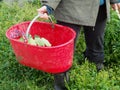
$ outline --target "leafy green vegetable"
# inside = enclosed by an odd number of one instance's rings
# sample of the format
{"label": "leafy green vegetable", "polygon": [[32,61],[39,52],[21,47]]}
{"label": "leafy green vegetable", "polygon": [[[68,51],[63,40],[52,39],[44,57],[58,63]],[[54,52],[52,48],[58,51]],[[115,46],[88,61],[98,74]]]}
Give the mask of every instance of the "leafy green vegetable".
{"label": "leafy green vegetable", "polygon": [[24,40],[21,36],[19,40],[19,41],[24,42]]}
{"label": "leafy green vegetable", "polygon": [[44,46],[44,42],[39,38],[41,37],[35,36],[35,39],[34,39],[37,45],[40,46]]}
{"label": "leafy green vegetable", "polygon": [[[46,39],[42,37],[41,39],[39,36],[36,35],[33,39],[31,35],[29,35],[28,40],[28,42],[27,43],[32,45],[41,46],[45,46],[50,47],[51,46],[50,42]],[[19,40],[19,41],[24,42],[25,42],[25,40],[22,36]]]}
{"label": "leafy green vegetable", "polygon": [[35,41],[31,36],[29,39],[28,37],[28,44],[35,45],[37,45]]}
{"label": "leafy green vegetable", "polygon": [[46,39],[45,38],[41,38],[41,39],[45,46],[51,46],[50,42]]}

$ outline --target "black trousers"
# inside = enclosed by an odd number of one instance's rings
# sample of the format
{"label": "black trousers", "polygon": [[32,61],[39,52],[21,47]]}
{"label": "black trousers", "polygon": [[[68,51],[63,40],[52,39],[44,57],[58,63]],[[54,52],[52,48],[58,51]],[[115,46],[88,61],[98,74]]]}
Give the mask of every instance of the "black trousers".
{"label": "black trousers", "polygon": [[85,26],[73,24],[59,21],[57,21],[57,23],[62,25],[67,26],[73,29],[74,31],[75,29],[76,35],[75,44],[77,39],[77,38],[80,32],[80,28],[83,27],[84,31],[85,38],[86,48],[85,52],[84,53],[85,57],[89,58],[87,59],[95,63],[103,63],[104,59],[104,34],[106,23],[106,17],[107,19],[106,11],[106,7],[107,6],[103,5],[101,6],[100,6],[96,22],[95,26]]}
{"label": "black trousers", "polygon": [[[106,9],[105,5],[101,6],[100,6],[97,18],[96,23],[94,27],[90,26],[83,26],[84,32],[85,37],[86,49],[84,53],[84,56],[88,58],[88,60],[97,64],[98,63],[103,63],[104,59],[104,34],[106,23]],[[69,69],[68,71],[62,73],[56,74],[54,74],[54,84],[55,90],[68,90],[66,89],[65,88],[65,83],[64,81],[65,77],[67,81],[68,81],[67,79],[68,77],[69,79],[68,73]],[[67,26],[73,29],[73,31],[74,29],[76,33],[75,44],[77,39],[77,38],[80,32],[80,29],[82,25],[78,25],[64,22],[58,21],[57,22],[57,23],[62,25]],[[66,77],[67,75],[67,78]]]}

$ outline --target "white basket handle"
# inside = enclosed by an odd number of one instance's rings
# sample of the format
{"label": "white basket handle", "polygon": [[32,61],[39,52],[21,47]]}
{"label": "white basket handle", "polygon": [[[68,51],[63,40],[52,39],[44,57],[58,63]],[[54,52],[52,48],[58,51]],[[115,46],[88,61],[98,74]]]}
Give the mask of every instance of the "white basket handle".
{"label": "white basket handle", "polygon": [[[27,29],[26,34],[26,38],[28,39],[29,32],[32,25],[37,18],[43,15],[44,14],[39,13],[38,15],[34,17],[32,21],[30,23]],[[54,24],[52,19],[49,15],[48,17],[51,23],[52,28],[54,28]]]}

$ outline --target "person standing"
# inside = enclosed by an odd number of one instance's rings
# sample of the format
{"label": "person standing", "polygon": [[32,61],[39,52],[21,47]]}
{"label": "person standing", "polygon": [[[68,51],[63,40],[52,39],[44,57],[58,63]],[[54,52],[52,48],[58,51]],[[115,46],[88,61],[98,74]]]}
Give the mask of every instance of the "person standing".
{"label": "person standing", "polygon": [[[84,56],[91,62],[95,63],[98,72],[99,71],[102,69],[103,69],[104,55],[104,44],[103,46],[104,40],[104,36],[105,28],[107,20],[110,20],[110,3],[112,7],[115,11],[117,9],[120,13],[120,0],[41,0],[42,6],[42,7],[38,9],[38,13],[44,14],[43,15],[39,17],[41,18],[48,19],[48,15],[52,13],[54,13],[54,15],[56,19],[58,24],[70,27],[71,28],[76,32],[76,35],[75,44],[80,31],[80,28],[83,27],[85,36],[86,49],[84,52]],[[54,74],[54,86],[55,90],[67,90],[67,88],[65,86],[65,84],[64,79],[69,77],[68,75],[68,71],[60,73],[57,74]]]}

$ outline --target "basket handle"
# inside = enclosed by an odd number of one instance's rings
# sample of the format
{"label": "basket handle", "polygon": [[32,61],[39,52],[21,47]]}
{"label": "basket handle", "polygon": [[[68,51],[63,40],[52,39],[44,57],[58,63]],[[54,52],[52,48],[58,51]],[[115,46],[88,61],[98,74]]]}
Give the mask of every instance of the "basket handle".
{"label": "basket handle", "polygon": [[[28,39],[28,35],[31,27],[35,20],[39,17],[43,15],[44,14],[38,13],[38,15],[34,17],[32,21],[30,23],[27,29],[26,34],[26,39]],[[48,18],[51,23],[52,28],[54,28],[54,24],[52,19],[51,16],[48,16]]]}
{"label": "basket handle", "polygon": [[117,8],[116,10],[115,10],[119,19],[120,19],[120,14]]}

